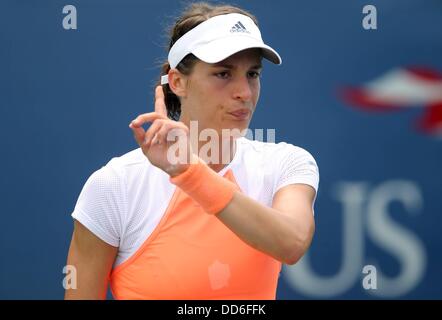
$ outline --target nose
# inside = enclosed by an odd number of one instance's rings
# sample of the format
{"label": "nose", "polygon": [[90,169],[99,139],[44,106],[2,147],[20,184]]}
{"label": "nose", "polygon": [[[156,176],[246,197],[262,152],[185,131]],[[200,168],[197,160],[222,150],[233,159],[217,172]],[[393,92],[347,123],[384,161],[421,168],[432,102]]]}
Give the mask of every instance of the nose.
{"label": "nose", "polygon": [[238,77],[234,84],[234,97],[236,100],[240,100],[244,102],[248,102],[251,101],[253,93],[252,94],[252,89],[251,84],[247,76],[241,76],[243,77]]}

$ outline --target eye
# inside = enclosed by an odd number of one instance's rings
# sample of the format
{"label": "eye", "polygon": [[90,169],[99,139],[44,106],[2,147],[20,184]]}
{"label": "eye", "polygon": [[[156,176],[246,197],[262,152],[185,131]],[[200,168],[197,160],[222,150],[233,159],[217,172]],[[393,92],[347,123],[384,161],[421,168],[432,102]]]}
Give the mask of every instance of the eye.
{"label": "eye", "polygon": [[250,78],[251,78],[255,79],[260,77],[261,75],[261,73],[259,72],[254,71],[250,71],[248,74]]}
{"label": "eye", "polygon": [[230,75],[228,71],[223,71],[215,73],[215,76],[222,79],[227,79]]}

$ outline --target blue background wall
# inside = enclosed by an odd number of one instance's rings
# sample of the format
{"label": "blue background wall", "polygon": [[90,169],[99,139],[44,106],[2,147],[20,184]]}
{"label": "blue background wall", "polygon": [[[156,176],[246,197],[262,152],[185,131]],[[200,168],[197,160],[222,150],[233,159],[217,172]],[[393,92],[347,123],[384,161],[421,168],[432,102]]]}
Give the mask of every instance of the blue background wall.
{"label": "blue background wall", "polygon": [[[285,61],[280,68],[267,63],[263,74],[261,98],[251,128],[276,128],[276,140],[289,142],[308,149],[317,160],[321,173],[320,189],[316,203],[316,235],[308,255],[296,266],[284,268],[278,291],[278,299],[314,298],[379,299],[442,298],[441,172],[442,146],[440,137],[419,133],[410,124],[423,112],[421,107],[398,113],[366,113],[350,107],[337,96],[336,91],[344,85],[361,85],[393,68],[420,65],[442,72],[442,1],[433,0],[371,1],[234,1],[255,14],[259,19],[264,40],[277,49]],[[153,109],[153,86],[159,73],[158,65],[165,57],[165,28],[182,7],[180,1],[0,1],[0,135],[2,176],[0,180],[0,299],[61,299],[63,295],[63,272],[73,224],[70,215],[83,185],[90,174],[113,158],[137,147],[127,124],[139,114]],[[362,7],[368,4],[376,5],[378,15],[378,30],[362,29]],[[62,8],[70,3],[77,8],[78,30],[64,30]],[[364,290],[362,269],[366,265],[374,265],[377,271],[377,290]]]}

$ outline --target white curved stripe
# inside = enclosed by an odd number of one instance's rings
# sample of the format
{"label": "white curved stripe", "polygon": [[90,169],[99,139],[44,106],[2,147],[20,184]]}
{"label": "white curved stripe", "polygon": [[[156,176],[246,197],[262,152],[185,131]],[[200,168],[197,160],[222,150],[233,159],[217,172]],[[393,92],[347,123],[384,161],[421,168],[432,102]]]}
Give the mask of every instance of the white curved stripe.
{"label": "white curved stripe", "polygon": [[412,72],[402,69],[393,69],[393,70],[374,80],[365,85],[364,88],[367,94],[372,98],[390,104],[396,104],[402,106],[422,106],[442,101],[442,81],[426,81],[418,76],[414,76]]}

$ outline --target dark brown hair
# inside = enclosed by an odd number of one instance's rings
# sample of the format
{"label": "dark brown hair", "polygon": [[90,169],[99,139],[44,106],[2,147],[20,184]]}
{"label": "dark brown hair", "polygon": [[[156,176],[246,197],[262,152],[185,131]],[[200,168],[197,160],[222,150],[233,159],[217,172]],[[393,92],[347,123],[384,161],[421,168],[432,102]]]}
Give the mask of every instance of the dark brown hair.
{"label": "dark brown hair", "polygon": [[[213,5],[206,2],[197,2],[191,4],[186,7],[181,16],[170,29],[169,33],[170,37],[167,48],[168,53],[176,41],[186,33],[197,26],[201,23],[215,16],[232,13],[239,13],[250,17],[255,23],[258,26],[257,20],[255,16],[244,10],[230,5]],[[165,98],[165,102],[167,109],[168,117],[175,120],[179,119],[181,112],[181,104],[179,98],[173,93],[168,84],[162,86]],[[192,71],[193,67],[198,60],[193,54],[188,54],[176,67],[182,74],[189,75]],[[167,61],[161,65],[161,73],[160,77],[169,73],[170,67],[169,62]],[[160,81],[158,81],[156,85],[160,85]]]}

